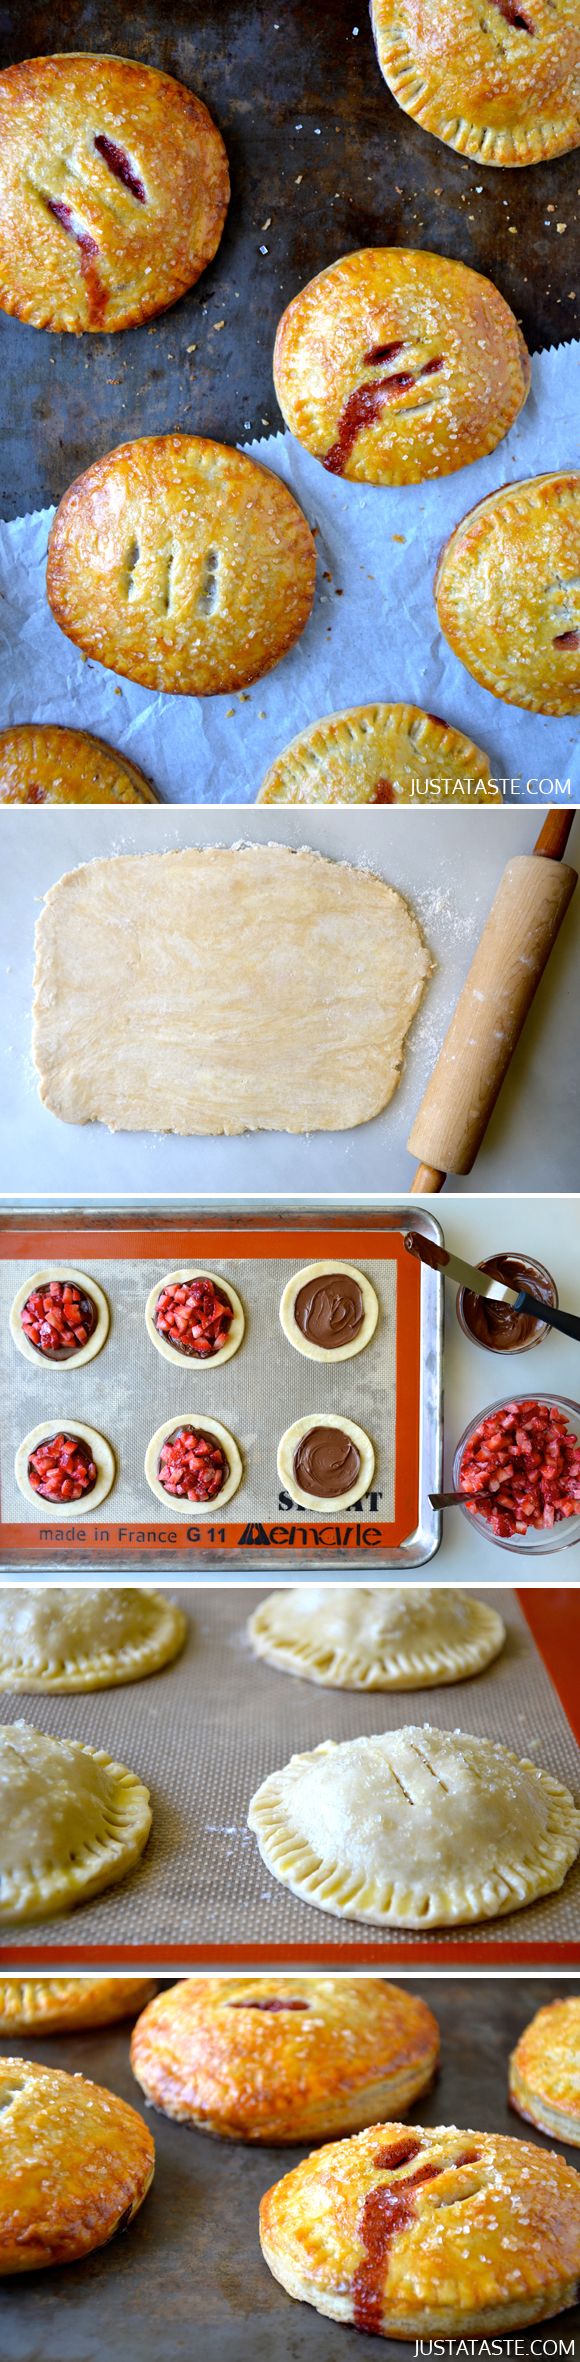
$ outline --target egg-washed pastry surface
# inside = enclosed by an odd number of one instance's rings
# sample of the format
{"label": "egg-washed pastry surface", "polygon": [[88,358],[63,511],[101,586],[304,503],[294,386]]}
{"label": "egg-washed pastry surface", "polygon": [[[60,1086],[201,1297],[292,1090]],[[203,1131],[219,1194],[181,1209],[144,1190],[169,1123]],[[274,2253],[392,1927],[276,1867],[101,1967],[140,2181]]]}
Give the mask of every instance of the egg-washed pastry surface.
{"label": "egg-washed pastry surface", "polygon": [[484,7],[476,0],[416,0],[371,0],[371,14],[379,65],[399,106],[444,142],[483,165],[513,167],[537,163],[575,147],[580,141],[580,74],[578,0],[488,0]]}
{"label": "egg-washed pastry surface", "polygon": [[549,716],[580,712],[580,472],[561,471],[518,481],[491,493],[460,521],[443,550],[434,583],[439,624],[456,655],[483,688],[510,704]]}
{"label": "egg-washed pastry surface", "polygon": [[90,1691],[140,1680],[166,1666],[183,1647],[187,1632],[187,1618],[165,1593],[136,1588],[88,1587],[59,1588],[50,1585],[0,1589],[0,1689],[36,1692]]}
{"label": "egg-washed pastry surface", "polygon": [[24,805],[135,804],[159,802],[156,793],[135,764],[104,741],[86,732],[48,724],[20,724],[0,731],[0,803]]}
{"label": "egg-washed pastry surface", "polygon": [[519,2114],[543,2131],[565,2142],[580,2147],[580,1995],[569,1994],[540,2008],[522,2034],[510,2060],[509,2083],[510,2101]]}
{"label": "egg-washed pastry surface", "polygon": [[256,802],[268,804],[377,804],[439,802],[459,786],[467,800],[502,802],[499,789],[491,780],[489,757],[461,732],[410,704],[375,703],[324,716],[301,731],[275,759],[265,776]]}
{"label": "egg-washed pastry surface", "polygon": [[413,1586],[304,1585],[278,1589],[259,1605],[248,1622],[248,1633],[256,1654],[281,1670],[324,1686],[358,1690],[405,1690],[454,1682],[478,1673],[496,1657],[505,1643],[505,1627],[497,1612],[465,1591],[443,1586]]}
{"label": "egg-washed pastry surface", "polygon": [[0,1727],[0,1921],[24,1921],[64,1911],[123,1879],[136,1864],[146,1845],[152,1822],[148,1791],[131,1770],[75,1740],[54,1738],[21,1720]]}
{"label": "egg-washed pastry surface", "polygon": [[340,1743],[325,1741],[312,1752],[297,1755],[263,1782],[251,1801],[247,1820],[270,1872],[301,1899],[331,1914],[391,1926],[426,1928],[473,1922],[499,1917],[559,1888],[580,1849],[580,1815],[568,1790],[542,1770],[487,1739],[425,1726],[409,1726]]}
{"label": "egg-washed pastry surface", "polygon": [[278,324],[274,360],[275,389],[287,424],[300,442],[332,473],[363,483],[394,485],[419,482],[457,470],[490,452],[512,425],[529,391],[530,365],[522,334],[511,310],[493,283],[460,263],[429,251],[378,247],[347,254],[308,283],[293,299]]}
{"label": "egg-washed pastry surface", "polygon": [[12,2037],[23,2032],[34,2033],[35,2037],[85,2029],[112,2023],[137,2013],[145,2007],[155,1990],[153,1980],[141,1977],[109,1976],[88,1973],[79,1976],[65,1975],[58,1977],[28,1976],[7,1976],[0,1979],[0,2035]]}
{"label": "egg-washed pastry surface", "polygon": [[287,1340],[306,1358],[332,1363],[354,1357],[369,1344],[375,1332],[379,1314],[378,1297],[368,1277],[355,1266],[330,1256],[297,1270],[285,1285],[280,1304],[280,1321]]}
{"label": "egg-washed pastry surface", "polygon": [[129,442],[106,454],[72,484],[59,504],[48,541],[47,594],[57,624],[85,655],[147,687],[176,694],[203,695],[243,688],[274,667],[305,629],[313,602],[316,559],[314,539],[301,511],[280,478],[235,449],[199,437],[176,433]]}
{"label": "egg-washed pastry surface", "polygon": [[181,82],[135,60],[75,52],[23,60],[0,74],[0,306],[35,326],[61,331],[109,331],[137,325],[176,301],[197,279],[219,245],[229,198],[229,175],[224,143],[205,106]]}
{"label": "egg-washed pastry surface", "polygon": [[2,2154],[0,2168],[0,2276],[73,2262],[107,2243],[118,2230],[126,2228],[144,2200],[154,2175],[155,2153],[152,2135],[136,2111],[112,2092],[79,2076],[12,2057],[0,2060],[0,2110],[2,2121]]}
{"label": "egg-washed pastry surface", "polygon": [[375,2117],[408,2107],[431,2083],[439,2053],[438,2026],[425,2002],[380,1979],[289,1975],[192,1977],[158,1997],[137,2021],[130,2046],[133,2071],[148,2100],[169,2116],[233,2140],[291,2143],[357,2128]]}
{"label": "egg-washed pastry surface", "polygon": [[315,2151],[265,2193],[260,2210],[260,2239],[266,2263],[288,2293],[332,2319],[378,2336],[408,2339],[465,2333],[469,2337],[539,2322],[575,2303],[580,2267],[580,2176],[563,2160],[523,2140],[458,2128],[376,2123],[350,2139]]}
{"label": "egg-washed pastry surface", "polygon": [[[406,1037],[433,966],[413,912],[400,894],[368,870],[276,844],[251,847],[220,847],[96,860],[64,876],[49,892],[38,926],[33,1050],[44,1103],[67,1123],[100,1121],[115,1129],[217,1135],[264,1129],[301,1132],[348,1128],[371,1118],[387,1106],[399,1080]],[[144,914],[172,906],[171,928],[143,927]]]}

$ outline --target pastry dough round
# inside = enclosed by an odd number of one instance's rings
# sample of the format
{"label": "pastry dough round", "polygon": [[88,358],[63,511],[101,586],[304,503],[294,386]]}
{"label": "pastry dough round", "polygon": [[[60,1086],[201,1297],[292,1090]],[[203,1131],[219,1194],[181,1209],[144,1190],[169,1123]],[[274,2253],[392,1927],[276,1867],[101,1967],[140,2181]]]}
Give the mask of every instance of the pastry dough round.
{"label": "pastry dough round", "polygon": [[530,362],[518,322],[494,283],[462,264],[432,251],[378,247],[347,254],[321,272],[294,297],[278,325],[274,358],[275,388],[286,423],[302,445],[335,474],[359,483],[394,485],[421,482],[455,471],[491,452],[513,424],[529,392]]}
{"label": "pastry dough round", "polygon": [[502,1650],[506,1630],[498,1613],[465,1590],[441,1586],[382,1586],[306,1584],[276,1590],[256,1608],[247,1628],[255,1653],[281,1670],[325,1686],[364,1691],[411,1690],[459,1681],[480,1672]]}
{"label": "pastry dough round", "polygon": [[371,0],[371,15],[380,68],[398,104],[430,132],[461,153],[476,158],[478,165],[515,167],[537,163],[575,147],[580,141],[580,77],[578,53],[578,17],[576,0],[520,0],[492,0],[484,9],[474,0],[398,0]]}
{"label": "pastry dough round", "polygon": [[443,801],[446,781],[455,789],[460,785],[467,800],[503,802],[499,789],[491,780],[489,757],[461,732],[410,704],[375,703],[324,716],[299,733],[279,755],[266,774],[257,798],[258,804],[380,804],[400,801],[420,805],[427,801]]}
{"label": "pastry dough round", "polygon": [[0,2034],[8,2038],[27,2031],[37,2037],[92,2028],[133,2016],[147,2004],[155,1989],[153,1980],[142,1977],[108,1976],[87,1974],[56,1977],[32,1976],[8,1976],[0,1979]]}
{"label": "pastry dough round", "polygon": [[[330,1256],[322,1260],[312,1263],[295,1273],[285,1286],[280,1303],[280,1321],[285,1334],[291,1344],[305,1357],[328,1363],[347,1360],[362,1351],[372,1338],[378,1321],[379,1307],[377,1296],[370,1280],[357,1268],[336,1257]],[[363,1305],[363,1318],[357,1336],[349,1343],[326,1349],[303,1334],[295,1318],[294,1307],[298,1293],[309,1281],[340,1273],[354,1280],[360,1288]]]}
{"label": "pastry dough round", "polygon": [[[15,1460],[15,1476],[20,1492],[42,1512],[43,1519],[50,1517],[75,1522],[80,1515],[91,1515],[110,1493],[116,1474],[115,1456],[108,1441],[95,1429],[77,1420],[52,1418],[40,1421],[26,1436],[18,1448]],[[61,1430],[65,1433],[76,1436],[89,1445],[97,1470],[97,1478],[92,1490],[78,1500],[59,1503],[53,1502],[34,1489],[28,1475],[28,1464],[31,1453],[38,1444],[59,1434]]]}
{"label": "pastry dough round", "polygon": [[[237,1490],[243,1475],[243,1463],[237,1443],[228,1430],[216,1419],[205,1414],[188,1414],[171,1418],[158,1428],[150,1441],[145,1458],[145,1474],[151,1490],[162,1503],[168,1513],[177,1518],[185,1518],[190,1522],[197,1522],[200,1516],[210,1515],[223,1506]],[[178,1429],[187,1427],[214,1435],[221,1446],[229,1466],[229,1472],[226,1482],[210,1501],[202,1502],[190,1501],[184,1502],[180,1497],[169,1494],[158,1478],[157,1469],[161,1448],[166,1439]]]}
{"label": "pastry dough round", "polygon": [[580,472],[560,471],[513,483],[487,496],[458,524],[443,550],[435,581],[435,596],[440,627],[465,668],[494,696],[518,707],[554,716],[580,712]]}
{"label": "pastry dough round", "polygon": [[268,1975],[195,1977],[174,1986],[149,2005],[134,2028],[131,2046],[132,2069],[148,2100],[165,2114],[231,2140],[276,2143],[300,2142],[350,2130],[406,2108],[431,2084],[439,2054],[439,2026],[425,2002],[382,1980],[272,1973]]}
{"label": "pastry dough round", "polygon": [[43,1693],[91,1691],[139,1680],[156,1672],[173,1660],[186,1642],[187,1618],[165,1593],[136,1588],[61,1588],[47,1584],[36,1587],[0,1588],[0,1689]]}
{"label": "pastry dough round", "polygon": [[107,2243],[119,2229],[126,2228],[145,2198],[154,2174],[155,2156],[153,2138],[140,2116],[113,2092],[78,2076],[13,2057],[0,2060],[0,2109],[2,2121],[2,2167],[0,2183],[0,2275],[73,2262]]}
{"label": "pastry dough round", "polygon": [[266,2262],[289,2295],[314,2306],[319,2313],[384,2337],[410,2339],[506,2331],[545,2319],[576,2302],[580,2261],[580,2176],[563,2159],[523,2140],[455,2128],[394,2125],[377,2123],[346,2141],[332,2143],[310,2155],[265,2194],[260,2207],[260,2238]]}
{"label": "pastry dough round", "polygon": [[332,1914],[385,1925],[424,1928],[480,1921],[503,1915],[559,1888],[580,1849],[580,1815],[569,1792],[547,1773],[487,1739],[424,1725],[361,1737],[339,1744],[326,1740],[312,1752],[300,1754],[264,1781],[251,1801],[247,1823],[255,1833],[263,1860],[274,1876],[305,1901]]}
{"label": "pastry dough round", "polygon": [[[207,1370],[229,1359],[238,1351],[243,1339],[245,1327],[245,1314],[240,1298],[230,1281],[206,1269],[189,1267],[167,1273],[152,1289],[146,1302],[145,1315],[147,1331],[158,1352],[166,1359],[182,1367]],[[166,1287],[189,1282],[199,1278],[208,1280],[227,1297],[233,1309],[233,1318],[225,1345],[211,1356],[196,1360],[195,1355],[182,1353],[160,1333],[155,1324],[154,1314],[159,1296]]]}
{"label": "pastry dough round", "polygon": [[313,606],[316,548],[304,515],[280,478],[234,448],[188,434],[168,434],[131,441],[106,454],[69,487],[58,507],[48,542],[47,596],[58,626],[88,657],[149,688],[177,694],[202,696],[246,687],[274,667],[302,634]]}
{"label": "pastry dough round", "polygon": [[522,2034],[510,2060],[509,2091],[511,2102],[521,2116],[545,2132],[574,2146],[580,2146],[580,1996],[572,1994],[541,2007]]}
{"label": "pastry dough round", "polygon": [[23,1921],[51,1915],[84,1901],[123,1879],[134,1867],[146,1844],[152,1821],[148,1790],[132,1772],[103,1753],[68,1739],[52,1737],[21,1720],[0,1726],[0,1921]]}
{"label": "pastry dough round", "polygon": [[218,248],[229,202],[229,175],[224,143],[205,106],[181,82],[134,59],[72,52],[32,58],[8,67],[0,77],[0,305],[38,328],[74,332],[108,332],[137,325],[175,302],[195,282]]}
{"label": "pastry dough round", "polygon": [[[365,1496],[371,1485],[375,1467],[374,1447],[365,1432],[352,1419],[327,1412],[313,1412],[294,1421],[280,1439],[277,1456],[277,1465],[280,1481],[295,1502],[318,1513],[346,1508]],[[325,1498],[302,1489],[294,1473],[294,1463],[296,1448],[304,1437],[317,1426],[336,1428],[354,1443],[360,1455],[360,1467],[355,1484],[343,1492]]]}
{"label": "pastry dough round", "polygon": [[[70,1367],[76,1371],[81,1364],[89,1361],[100,1351],[108,1336],[110,1321],[109,1305],[103,1291],[93,1278],[74,1268],[61,1264],[51,1264],[36,1270],[17,1292],[10,1312],[10,1329],[13,1340],[20,1352],[38,1368],[53,1368],[59,1372]],[[91,1299],[98,1314],[94,1329],[86,1344],[70,1355],[69,1360],[51,1361],[43,1352],[38,1352],[28,1338],[22,1326],[21,1315],[27,1301],[36,1288],[48,1286],[53,1281],[72,1283]]]}
{"label": "pastry dough round", "polygon": [[85,732],[52,725],[24,724],[0,730],[0,804],[130,804],[157,803],[160,799],[136,765],[104,741]]}

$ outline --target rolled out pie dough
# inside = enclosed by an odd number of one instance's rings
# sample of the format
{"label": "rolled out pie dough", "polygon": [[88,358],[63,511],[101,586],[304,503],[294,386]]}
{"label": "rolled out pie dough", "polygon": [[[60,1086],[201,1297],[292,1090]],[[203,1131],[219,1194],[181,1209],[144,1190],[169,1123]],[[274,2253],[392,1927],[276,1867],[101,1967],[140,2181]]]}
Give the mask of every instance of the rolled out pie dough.
{"label": "rolled out pie dough", "polygon": [[373,1118],[388,1104],[400,1077],[405,1039],[433,965],[416,920],[403,897],[376,874],[311,853],[275,844],[108,858],[80,866],[50,889],[38,926],[33,1048],[43,1102],[69,1124],[100,1121],[112,1129],[218,1135],[265,1129],[295,1133],[349,1128]]}

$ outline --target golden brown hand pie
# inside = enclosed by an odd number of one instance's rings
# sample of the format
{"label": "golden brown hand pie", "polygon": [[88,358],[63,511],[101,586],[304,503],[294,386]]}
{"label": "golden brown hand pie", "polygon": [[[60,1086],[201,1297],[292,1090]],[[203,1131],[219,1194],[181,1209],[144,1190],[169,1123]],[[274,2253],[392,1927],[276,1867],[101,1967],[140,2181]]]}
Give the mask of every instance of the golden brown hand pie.
{"label": "golden brown hand pie", "polygon": [[137,1588],[47,1586],[0,1588],[0,1689],[52,1693],[107,1688],[141,1679],[164,1668],[183,1647],[187,1632],[187,1618],[166,1594]]}
{"label": "golden brown hand pie", "polygon": [[491,451],[507,432],[525,401],[530,383],[529,359],[517,321],[494,284],[462,264],[430,251],[377,247],[345,255],[307,284],[284,312],[276,335],[274,370],[276,390],[285,421],[300,442],[331,472],[362,484],[397,485],[419,482],[453,472]]}
{"label": "golden brown hand pie", "polygon": [[467,2130],[376,2123],[349,2140],[328,2145],[309,2156],[266,2193],[260,2207],[260,2237],[266,2263],[288,2293],[336,2321],[353,2323],[363,2332],[410,2340],[442,2335],[482,2335],[543,2320],[576,2302],[580,2267],[580,2176],[562,2159],[525,2141]]}
{"label": "golden brown hand pie", "polygon": [[147,1843],[152,1821],[148,1791],[133,1772],[104,1754],[70,1739],[52,1737],[19,1720],[0,1727],[0,1923],[41,1918],[89,1899],[122,1879],[134,1868]]}
{"label": "golden brown hand pie", "polygon": [[404,111],[449,145],[483,165],[514,167],[536,163],[574,147],[580,142],[580,69],[578,0],[484,0],[414,0],[371,0],[371,13],[379,64],[391,91]]}
{"label": "golden brown hand pie", "polygon": [[541,2007],[522,2034],[510,2060],[509,2087],[510,2100],[520,2115],[543,2131],[575,2146],[580,2146],[580,1996],[572,1994]]}
{"label": "golden brown hand pie", "polygon": [[137,804],[157,802],[158,797],[137,766],[102,740],[82,731],[52,725],[22,724],[0,731],[0,804]]}
{"label": "golden brown hand pie", "polygon": [[562,471],[516,482],[487,496],[459,522],[443,550],[435,581],[435,595],[440,625],[455,653],[470,672],[493,695],[519,707],[553,715],[580,712],[580,473]]}
{"label": "golden brown hand pie", "polygon": [[380,1979],[275,1975],[195,1977],[173,1987],[148,2006],[134,2029],[130,2051],[134,2073],[148,2100],[170,2116],[231,2139],[277,2143],[299,2142],[357,2128],[378,2116],[406,2109],[431,2082],[438,2061],[439,2037],[436,2019],[423,2001]]}
{"label": "golden brown hand pie", "polygon": [[477,1674],[502,1650],[506,1630],[497,1612],[465,1590],[443,1586],[383,1586],[306,1584],[279,1588],[258,1606],[246,1627],[256,1654],[283,1671],[325,1686],[366,1691],[407,1690],[453,1682]]}
{"label": "golden brown hand pie", "polygon": [[0,2276],[72,2262],[103,2246],[118,2231],[127,2227],[145,2198],[153,2177],[156,2152],[150,2132],[136,2111],[112,2092],[80,2077],[13,2057],[0,2060],[0,2111],[2,2127],[2,2149],[0,2167]]}
{"label": "golden brown hand pie", "polygon": [[178,81],[139,62],[118,57],[73,53],[35,58],[9,66],[0,76],[0,306],[37,327],[73,331],[107,331],[134,326],[170,305],[195,282],[219,245],[229,198],[228,166],[223,142],[205,106]]}
{"label": "golden brown hand pie", "polygon": [[33,2033],[35,2037],[98,2027],[138,2013],[153,1995],[155,1988],[153,1981],[146,1978],[87,1974],[44,1977],[36,1976],[0,1978],[0,2035],[11,2036],[25,2032]]}
{"label": "golden brown hand pie", "polygon": [[265,776],[256,801],[261,804],[385,804],[444,800],[460,787],[466,800],[502,802],[499,788],[491,781],[489,757],[459,730],[409,704],[379,704],[357,707],[323,717],[300,732],[276,758]]}
{"label": "golden brown hand pie", "polygon": [[88,656],[147,687],[189,696],[241,689],[274,667],[305,629],[313,602],[316,559],[314,540],[300,509],[280,479],[235,449],[194,436],[173,433],[130,442],[105,455],[71,485],[59,504],[48,541],[47,596],[60,629]]}

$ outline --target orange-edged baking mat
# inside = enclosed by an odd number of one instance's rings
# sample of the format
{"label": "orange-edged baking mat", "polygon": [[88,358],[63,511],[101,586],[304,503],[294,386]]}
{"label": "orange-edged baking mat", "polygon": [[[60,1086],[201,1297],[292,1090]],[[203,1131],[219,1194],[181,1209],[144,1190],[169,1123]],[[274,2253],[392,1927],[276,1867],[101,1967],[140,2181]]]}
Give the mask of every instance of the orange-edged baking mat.
{"label": "orange-edged baking mat", "polygon": [[[427,1497],[436,1484],[441,1442],[440,1379],[440,1300],[429,1285],[434,1278],[404,1251],[401,1226],[358,1221],[355,1228],[287,1223],[266,1228],[225,1214],[221,1221],[160,1230],[146,1221],[108,1225],[9,1227],[0,1234],[0,1317],[5,1338],[14,1294],[39,1266],[65,1262],[98,1281],[108,1299],[112,1323],[103,1351],[79,1369],[29,1362],[11,1342],[3,1358],[2,1440],[0,1447],[0,1548],[6,1561],[97,1571],[167,1565],[168,1558],[198,1568],[254,1563],[341,1563],[419,1564],[436,1549],[440,1531]],[[313,1362],[292,1349],[281,1327],[278,1304],[287,1278],[310,1261],[333,1256],[362,1266],[377,1291],[380,1313],[376,1334],[362,1353],[339,1365]],[[188,1265],[211,1269],[239,1289],[246,1315],[245,1338],[237,1354],[219,1367],[170,1364],[157,1353],[145,1329],[145,1306],[150,1289],[167,1271]],[[112,1492],[95,1515],[51,1520],[42,1501],[23,1503],[13,1472],[17,1445],[46,1416],[66,1423],[66,1412],[102,1432],[115,1452],[116,1476]],[[332,1515],[294,1505],[279,1483],[276,1461],[278,1439],[292,1420],[311,1412],[314,1419],[342,1411],[371,1435],[376,1467],[369,1493],[350,1510]],[[144,1477],[144,1455],[152,1434],[170,1417],[203,1421],[204,1413],[219,1419],[237,1440],[243,1460],[243,1480],[225,1513],[176,1516],[171,1503],[165,1518]]]}

